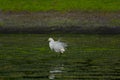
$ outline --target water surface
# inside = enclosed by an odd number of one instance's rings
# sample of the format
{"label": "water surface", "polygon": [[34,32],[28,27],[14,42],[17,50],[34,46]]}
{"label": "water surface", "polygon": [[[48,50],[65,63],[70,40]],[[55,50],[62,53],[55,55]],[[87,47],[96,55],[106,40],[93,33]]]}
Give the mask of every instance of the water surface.
{"label": "water surface", "polygon": [[[93,35],[73,34],[24,34],[0,34],[0,79],[7,80],[37,80],[66,80],[116,80],[120,78],[120,35]],[[49,49],[48,44],[48,38],[54,36],[52,37],[56,40],[59,38],[68,44],[68,47],[65,53],[60,56],[59,55],[59,54],[54,52]]]}

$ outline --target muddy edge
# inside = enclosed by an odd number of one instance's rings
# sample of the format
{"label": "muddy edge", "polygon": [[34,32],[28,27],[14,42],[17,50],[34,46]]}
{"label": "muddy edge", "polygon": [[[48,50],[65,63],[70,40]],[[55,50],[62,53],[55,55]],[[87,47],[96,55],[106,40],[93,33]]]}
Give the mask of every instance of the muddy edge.
{"label": "muddy edge", "polygon": [[82,12],[78,11],[64,12],[58,12],[51,11],[47,12],[0,12],[0,33],[104,33],[111,33],[113,34],[120,33],[120,12]]}

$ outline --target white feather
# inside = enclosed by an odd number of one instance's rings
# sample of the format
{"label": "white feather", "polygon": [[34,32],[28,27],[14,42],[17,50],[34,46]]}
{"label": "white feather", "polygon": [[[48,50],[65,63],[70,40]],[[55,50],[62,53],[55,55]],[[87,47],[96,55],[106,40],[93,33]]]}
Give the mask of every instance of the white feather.
{"label": "white feather", "polygon": [[65,43],[58,41],[54,41],[54,39],[53,38],[49,38],[48,41],[49,41],[49,45],[50,49],[55,51],[56,52],[64,53],[66,47],[67,47],[66,43]]}

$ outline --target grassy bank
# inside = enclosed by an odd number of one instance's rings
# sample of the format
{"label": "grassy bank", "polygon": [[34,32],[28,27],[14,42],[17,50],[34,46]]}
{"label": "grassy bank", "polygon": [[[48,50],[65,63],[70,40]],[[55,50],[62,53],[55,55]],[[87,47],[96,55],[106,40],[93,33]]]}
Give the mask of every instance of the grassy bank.
{"label": "grassy bank", "polygon": [[7,11],[52,11],[50,10],[55,11],[120,11],[120,1],[118,0],[102,0],[104,1],[100,0],[0,0],[0,10]]}
{"label": "grassy bank", "polygon": [[119,4],[120,6],[120,1],[118,0],[112,1],[114,0],[103,0],[105,1],[97,0],[53,0],[9,0],[0,0],[0,33],[53,33],[51,32],[56,33],[80,33],[120,33],[120,18],[119,13],[120,15],[120,9]]}

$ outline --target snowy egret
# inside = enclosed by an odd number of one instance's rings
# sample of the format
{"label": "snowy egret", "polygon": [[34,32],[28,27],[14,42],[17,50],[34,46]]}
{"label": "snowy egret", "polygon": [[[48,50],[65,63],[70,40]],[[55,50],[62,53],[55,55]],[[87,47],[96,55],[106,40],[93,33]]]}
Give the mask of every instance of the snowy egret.
{"label": "snowy egret", "polygon": [[61,42],[58,40],[59,41],[54,41],[54,39],[53,38],[49,38],[48,41],[49,41],[49,45],[50,49],[55,51],[56,52],[64,53],[65,49],[65,47],[67,47],[66,43]]}

